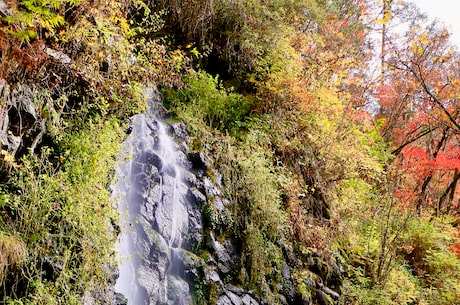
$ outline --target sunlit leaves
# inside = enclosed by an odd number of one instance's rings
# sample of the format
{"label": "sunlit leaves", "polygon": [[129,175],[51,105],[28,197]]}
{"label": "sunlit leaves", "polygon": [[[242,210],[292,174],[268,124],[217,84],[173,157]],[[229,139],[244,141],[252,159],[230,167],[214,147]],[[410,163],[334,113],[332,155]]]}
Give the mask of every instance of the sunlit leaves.
{"label": "sunlit leaves", "polygon": [[53,33],[57,27],[62,26],[65,22],[64,18],[60,13],[60,9],[64,7],[65,2],[50,0],[24,0],[19,3],[19,7],[15,10],[11,16],[3,17],[2,20],[10,25],[11,28],[6,33],[12,34],[22,41],[29,41],[37,37],[38,27],[40,27],[51,33]]}

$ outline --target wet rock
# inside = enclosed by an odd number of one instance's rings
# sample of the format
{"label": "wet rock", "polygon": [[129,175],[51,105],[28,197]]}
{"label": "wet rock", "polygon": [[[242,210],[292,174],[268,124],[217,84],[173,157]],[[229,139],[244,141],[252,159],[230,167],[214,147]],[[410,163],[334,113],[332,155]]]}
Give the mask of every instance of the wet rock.
{"label": "wet rock", "polygon": [[207,200],[205,195],[199,191],[196,187],[191,187],[188,189],[187,196],[187,202],[191,204],[193,204],[200,209],[205,204]]}
{"label": "wet rock", "polygon": [[171,273],[180,275],[191,283],[194,281],[199,279],[200,275],[199,270],[203,268],[206,264],[203,259],[196,255],[192,252],[182,249],[174,249],[172,250],[174,257],[175,255],[175,260],[173,260],[176,264],[173,269]]}
{"label": "wet rock", "polygon": [[128,304],[128,300],[127,299],[124,295],[120,293],[116,293],[115,296],[114,305],[126,305]]}
{"label": "wet rock", "polygon": [[250,295],[247,294],[243,296],[242,301],[244,305],[259,305],[259,304],[255,299],[250,296]]}
{"label": "wet rock", "polygon": [[163,189],[163,197],[155,212],[155,219],[160,233],[168,242],[172,247],[180,247],[184,237],[186,237],[188,233],[189,221],[189,215],[187,209],[183,204],[173,203],[176,200],[174,191],[174,187],[165,182]]}
{"label": "wet rock", "polygon": [[188,233],[183,242],[182,247],[189,250],[196,249],[202,243],[203,239],[203,226],[201,214],[201,210],[196,209],[188,209],[189,215],[189,222]]}
{"label": "wet rock", "polygon": [[151,304],[156,304],[155,302],[159,301],[159,296],[163,294],[164,286],[163,284],[166,279],[165,275],[169,266],[169,248],[164,238],[156,231],[152,229],[149,223],[141,218],[139,218],[139,224],[136,230],[137,232],[135,242],[135,247],[138,252],[136,258],[137,263],[133,264],[137,267],[137,280],[139,284],[137,296],[136,304],[141,304],[147,300],[149,300]]}
{"label": "wet rock", "polygon": [[154,251],[166,256],[169,255],[170,250],[168,245],[164,237],[158,232],[153,229],[149,223],[140,218],[138,221],[141,228],[137,228],[140,237],[139,240],[143,242],[143,245],[138,245],[136,246],[142,249],[145,249],[144,255],[147,256],[153,251]]}
{"label": "wet rock", "polygon": [[322,290],[320,289],[316,289],[316,296],[318,301],[320,305],[333,305],[335,304],[332,298],[326,293]]}
{"label": "wet rock", "polygon": [[230,284],[226,286],[226,290],[227,290],[239,295],[243,295],[245,291],[244,290],[244,289]]}
{"label": "wet rock", "polygon": [[198,170],[203,170],[203,171],[207,170],[210,166],[209,162],[207,162],[205,157],[203,153],[201,152],[195,152],[193,153],[189,153],[188,156],[189,159],[192,164],[193,168],[193,169]]}
{"label": "wet rock", "polygon": [[189,139],[187,128],[185,122],[182,121],[171,125],[171,127],[173,131],[174,136],[180,139],[185,142],[187,142]]}
{"label": "wet rock", "polygon": [[234,304],[230,298],[228,296],[224,295],[220,297],[217,302],[216,305],[234,305]]}
{"label": "wet rock", "polygon": [[191,187],[196,186],[198,185],[198,181],[196,176],[192,173],[188,171],[187,171],[183,173],[183,177],[184,181],[187,185]]}
{"label": "wet rock", "polygon": [[338,300],[340,296],[338,293],[329,288],[325,286],[321,283],[318,283],[317,285],[318,289],[319,289],[330,296],[333,300]]}
{"label": "wet rock", "polygon": [[156,115],[159,107],[163,107],[162,103],[161,102],[161,95],[158,90],[155,89],[151,87],[148,87],[144,88],[144,93],[146,97],[146,103],[149,105],[148,114],[151,114]]}
{"label": "wet rock", "polygon": [[167,296],[168,300],[170,300],[169,304],[180,305],[190,305],[192,301],[191,295],[189,290],[189,286],[186,281],[185,281],[180,277],[168,275],[168,287]]}
{"label": "wet rock", "polygon": [[144,260],[144,264],[140,265],[137,271],[137,281],[139,285],[136,288],[136,294],[130,297],[130,302],[133,298],[133,303],[141,305],[156,304],[159,302],[161,295],[164,295],[163,289],[164,287],[163,283],[165,279],[161,277],[163,273],[159,270],[151,267],[154,265],[149,264]]}
{"label": "wet rock", "polygon": [[226,296],[231,300],[232,304],[237,305],[242,305],[243,303],[242,299],[236,294],[231,291],[227,290],[228,291],[225,291]]}
{"label": "wet rock", "polygon": [[153,176],[158,175],[159,171],[163,166],[161,158],[157,154],[153,152],[147,151],[142,154],[141,157],[138,162],[140,162],[144,165],[147,166],[143,169],[147,169],[146,174],[153,177]]}
{"label": "wet rock", "polygon": [[[183,152],[178,149],[172,138],[166,135],[167,128],[159,122],[153,122],[153,113],[148,115],[139,115],[133,118],[133,126],[125,150],[128,155],[132,155],[128,165],[122,166],[120,184],[114,188],[114,194],[126,193],[124,205],[128,207],[128,219],[132,229],[128,240],[133,240],[131,268],[135,270],[132,288],[128,293],[123,292],[132,304],[140,305],[147,304],[191,304],[190,282],[199,278],[205,265],[203,260],[188,250],[195,248],[202,242],[203,234],[201,215],[201,206],[206,199],[196,186],[198,180],[194,175],[186,171],[189,162]],[[131,277],[123,273],[124,279]]]}
{"label": "wet rock", "polygon": [[213,266],[206,266],[204,270],[205,277],[206,281],[208,281],[222,285],[224,285],[223,284],[217,271],[215,267]]}
{"label": "wet rock", "polygon": [[211,232],[211,245],[217,257],[217,265],[220,271],[225,274],[229,273],[231,271],[232,263],[232,259],[226,248],[214,238],[213,234]]}
{"label": "wet rock", "polygon": [[[158,201],[154,199],[156,197],[152,197],[155,195],[151,195],[153,196],[148,198],[143,202],[141,201],[139,205],[139,211],[140,217],[145,219],[148,223],[154,227],[155,227],[155,219],[154,214],[157,207]],[[157,193],[151,192],[149,193],[151,194],[155,194]]]}
{"label": "wet rock", "polygon": [[[207,289],[202,291],[210,294],[220,305],[252,305],[267,304],[253,292],[230,284],[240,270],[241,259],[239,250],[230,238],[218,239],[212,230],[224,230],[231,222],[231,212],[226,208],[229,203],[220,190],[222,177],[217,173],[212,173],[213,179],[207,176],[211,171],[209,162],[204,154],[200,152],[186,154],[181,149],[188,147],[178,145],[167,135],[171,135],[185,142],[189,140],[185,124],[177,123],[167,127],[158,122],[151,121],[155,114],[150,109],[147,115],[140,115],[133,119],[131,150],[127,149],[127,153],[134,156],[131,165],[125,168],[130,179],[122,191],[126,192],[130,207],[130,220],[136,232],[133,238],[137,251],[133,265],[137,273],[133,286],[139,295],[133,304],[140,305],[149,304],[154,305],[189,305],[191,301],[191,288],[198,284]],[[283,304],[296,304],[290,294],[293,287],[289,266],[285,265],[283,269],[283,281],[280,285],[280,292],[288,296],[288,302],[284,296],[278,296],[278,300]],[[208,211],[216,226],[205,231],[202,217]],[[155,93],[147,91],[148,103],[157,108]],[[198,249],[204,250],[200,257],[192,252]]]}
{"label": "wet rock", "polygon": [[179,164],[182,168],[186,169],[190,168],[190,162],[186,154],[180,150],[178,150],[177,154],[177,158],[178,166]]}

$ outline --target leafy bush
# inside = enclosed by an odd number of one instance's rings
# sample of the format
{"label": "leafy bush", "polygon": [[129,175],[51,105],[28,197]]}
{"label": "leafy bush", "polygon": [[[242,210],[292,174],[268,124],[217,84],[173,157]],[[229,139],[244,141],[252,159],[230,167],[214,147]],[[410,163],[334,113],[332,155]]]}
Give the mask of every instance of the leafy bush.
{"label": "leafy bush", "polygon": [[165,92],[165,103],[179,116],[187,120],[188,124],[203,124],[221,130],[229,129],[247,116],[250,106],[249,102],[242,96],[223,88],[217,77],[213,77],[203,71],[196,73],[192,72],[186,75],[184,79],[185,86],[177,91],[169,90]]}
{"label": "leafy bush", "polygon": [[454,230],[448,222],[444,219],[435,219],[429,222],[420,218],[411,222],[411,226],[408,231],[406,239],[404,242],[405,247],[404,256],[411,269],[411,271],[419,277],[422,295],[421,297],[426,300],[429,304],[453,304],[460,296],[460,259],[453,253],[449,250],[449,246],[456,241],[453,237]]}
{"label": "leafy bush", "polygon": [[388,282],[384,285],[379,285],[370,287],[365,285],[360,285],[356,283],[351,283],[347,281],[344,286],[344,292],[342,298],[343,304],[369,305],[373,304],[386,305],[408,305],[412,304],[419,299],[419,292],[416,284],[417,282],[414,276],[413,276],[403,267],[396,269],[392,269],[388,276]]}

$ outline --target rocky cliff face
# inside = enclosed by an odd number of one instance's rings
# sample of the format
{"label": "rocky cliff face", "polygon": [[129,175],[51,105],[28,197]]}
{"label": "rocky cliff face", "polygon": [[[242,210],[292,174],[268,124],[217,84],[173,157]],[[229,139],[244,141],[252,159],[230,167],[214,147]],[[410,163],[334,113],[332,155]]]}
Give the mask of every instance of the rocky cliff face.
{"label": "rocky cliff face", "polygon": [[7,153],[12,156],[25,152],[26,149],[34,150],[41,140],[45,130],[45,123],[42,117],[38,115],[34,100],[38,94],[36,90],[27,85],[18,85],[13,86],[9,84],[4,80],[0,78],[0,99],[2,102],[0,110],[0,137],[2,152],[3,155]]}

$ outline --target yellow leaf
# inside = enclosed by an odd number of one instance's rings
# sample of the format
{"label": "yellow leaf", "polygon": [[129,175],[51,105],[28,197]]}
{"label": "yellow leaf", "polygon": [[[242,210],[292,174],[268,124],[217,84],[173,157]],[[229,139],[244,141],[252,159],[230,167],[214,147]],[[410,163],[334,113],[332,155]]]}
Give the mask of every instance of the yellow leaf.
{"label": "yellow leaf", "polygon": [[423,35],[419,36],[418,40],[422,43],[424,44],[428,44],[429,42],[428,38],[428,34],[426,31]]}
{"label": "yellow leaf", "polygon": [[376,19],[375,22],[377,24],[386,25],[388,22],[389,21],[384,18],[378,18],[380,19]]}
{"label": "yellow leaf", "polygon": [[420,46],[418,46],[417,49],[417,54],[419,55],[423,55],[424,53],[424,49]]}

